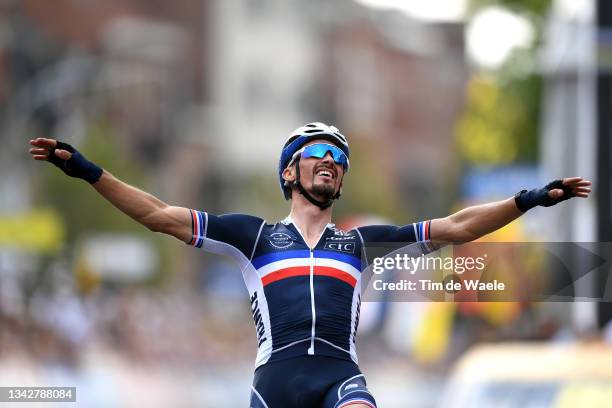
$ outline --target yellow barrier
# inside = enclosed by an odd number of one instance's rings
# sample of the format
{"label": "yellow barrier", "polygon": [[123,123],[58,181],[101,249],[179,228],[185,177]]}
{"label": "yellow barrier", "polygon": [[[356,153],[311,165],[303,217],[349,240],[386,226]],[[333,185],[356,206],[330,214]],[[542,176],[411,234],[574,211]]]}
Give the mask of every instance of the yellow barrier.
{"label": "yellow barrier", "polygon": [[47,253],[57,251],[64,245],[65,235],[64,223],[60,217],[55,211],[47,209],[35,209],[29,212],[13,215],[0,215],[0,247],[5,247],[21,249],[36,252],[43,252]]}

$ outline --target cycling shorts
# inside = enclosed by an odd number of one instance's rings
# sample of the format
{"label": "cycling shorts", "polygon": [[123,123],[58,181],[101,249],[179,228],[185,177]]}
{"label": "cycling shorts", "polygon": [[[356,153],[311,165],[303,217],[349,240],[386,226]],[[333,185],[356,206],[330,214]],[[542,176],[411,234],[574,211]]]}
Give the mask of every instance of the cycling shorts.
{"label": "cycling shorts", "polygon": [[376,408],[376,403],[374,398],[367,388],[365,379],[355,362],[324,356],[315,355],[313,356],[302,356],[275,362],[268,363],[256,369],[251,393],[250,408],[343,408],[358,404],[362,404],[372,408]]}

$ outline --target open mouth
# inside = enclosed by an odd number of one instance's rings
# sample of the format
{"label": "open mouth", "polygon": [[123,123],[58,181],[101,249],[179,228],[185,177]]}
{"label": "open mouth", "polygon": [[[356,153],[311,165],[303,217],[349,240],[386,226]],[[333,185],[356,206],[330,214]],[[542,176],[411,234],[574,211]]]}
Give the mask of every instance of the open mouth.
{"label": "open mouth", "polygon": [[329,169],[323,168],[316,171],[315,175],[324,179],[330,180],[334,180],[335,179],[335,175],[333,171]]}

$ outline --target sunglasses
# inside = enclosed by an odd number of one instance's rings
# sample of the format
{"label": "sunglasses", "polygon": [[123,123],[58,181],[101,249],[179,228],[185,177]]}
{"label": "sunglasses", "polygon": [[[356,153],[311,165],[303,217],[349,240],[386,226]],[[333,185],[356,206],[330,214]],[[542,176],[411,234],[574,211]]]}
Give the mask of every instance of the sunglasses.
{"label": "sunglasses", "polygon": [[321,159],[325,157],[329,151],[335,163],[342,165],[346,172],[350,167],[349,159],[341,149],[333,145],[321,143],[317,143],[304,147],[296,152],[289,163],[288,166],[292,165],[298,157],[307,158],[314,158]]}

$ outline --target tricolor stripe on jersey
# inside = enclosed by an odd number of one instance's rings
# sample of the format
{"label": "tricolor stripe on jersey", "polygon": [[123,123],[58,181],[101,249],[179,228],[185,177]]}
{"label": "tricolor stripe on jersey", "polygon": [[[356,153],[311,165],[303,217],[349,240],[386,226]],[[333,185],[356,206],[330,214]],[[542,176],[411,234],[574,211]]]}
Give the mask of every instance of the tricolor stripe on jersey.
{"label": "tricolor stripe on jersey", "polygon": [[429,235],[431,221],[425,221],[421,222],[415,223],[416,234],[417,236],[417,241],[426,241],[430,240],[430,233]]}
{"label": "tricolor stripe on jersey", "polygon": [[320,276],[326,276],[338,279],[348,284],[354,288],[360,275],[360,270],[355,266],[359,266],[361,262],[358,258],[334,252],[319,250],[314,250],[312,259],[308,250],[292,251],[279,252],[262,256],[253,260],[252,263],[255,267],[261,279],[264,286],[277,281],[293,277],[309,275],[312,264],[313,271],[313,275]]}
{"label": "tricolor stripe on jersey", "polygon": [[192,210],[190,210],[192,225],[192,239],[188,244],[196,247],[201,248],[203,244],[205,236],[204,227],[204,220],[201,212]]}
{"label": "tricolor stripe on jersey", "polygon": [[[257,257],[252,260],[252,264],[256,269],[260,269],[261,267],[273,262],[282,260],[300,258],[310,258],[310,250],[286,250],[282,251],[269,253]],[[355,256],[347,255],[339,252],[335,252],[324,250],[318,250],[314,249],[313,254],[314,258],[327,258],[332,259],[349,264],[360,271],[362,267],[361,263],[361,259]]]}
{"label": "tricolor stripe on jersey", "polygon": [[[299,276],[306,276],[310,275],[310,266],[300,266],[298,267],[284,268],[262,277],[262,282],[264,287],[271,283],[284,279]],[[318,276],[326,276],[338,279],[348,284],[354,288],[357,281],[352,275],[336,268],[321,266],[313,266],[313,275]]]}

